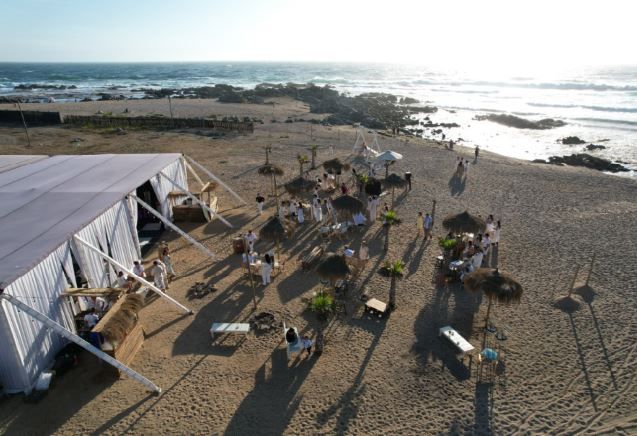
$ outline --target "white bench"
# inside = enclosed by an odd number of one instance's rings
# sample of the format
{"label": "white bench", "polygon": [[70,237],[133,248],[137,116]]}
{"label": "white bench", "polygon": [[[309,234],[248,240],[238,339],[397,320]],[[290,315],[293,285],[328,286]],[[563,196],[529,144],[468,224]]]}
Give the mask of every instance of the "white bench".
{"label": "white bench", "polygon": [[231,333],[248,334],[250,330],[250,324],[246,323],[213,323],[210,332],[212,338],[214,339],[214,335],[216,334]]}
{"label": "white bench", "polygon": [[457,349],[461,352],[462,356],[474,350],[474,346],[473,346],[465,339],[454,329],[450,326],[446,326],[439,329],[439,335],[445,337],[456,346]]}

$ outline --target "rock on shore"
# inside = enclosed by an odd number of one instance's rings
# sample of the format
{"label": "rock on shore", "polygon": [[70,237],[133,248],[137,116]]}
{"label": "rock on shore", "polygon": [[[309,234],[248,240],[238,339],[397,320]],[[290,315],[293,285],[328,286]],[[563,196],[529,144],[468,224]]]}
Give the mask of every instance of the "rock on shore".
{"label": "rock on shore", "polygon": [[559,165],[581,166],[601,171],[607,171],[615,173],[618,172],[624,172],[629,171],[629,169],[620,164],[611,162],[611,161],[584,153],[574,154],[568,156],[551,156],[547,161],[540,159],[533,160],[534,163],[539,163]]}
{"label": "rock on shore", "polygon": [[487,120],[510,127],[522,129],[529,129],[542,130],[549,129],[566,125],[566,123],[562,121],[549,118],[537,121],[533,121],[512,115],[504,114],[489,114],[485,115],[478,115],[474,118],[479,121]]}

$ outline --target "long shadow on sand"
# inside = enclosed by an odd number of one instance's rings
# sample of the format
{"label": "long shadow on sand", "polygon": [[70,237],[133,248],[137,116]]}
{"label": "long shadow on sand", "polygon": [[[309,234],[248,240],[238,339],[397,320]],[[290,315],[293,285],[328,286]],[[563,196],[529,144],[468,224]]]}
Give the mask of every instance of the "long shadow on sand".
{"label": "long shadow on sand", "polygon": [[360,328],[369,331],[374,335],[361,364],[358,372],[351,386],[341,397],[339,401],[317,416],[317,422],[323,426],[327,421],[338,413],[336,420],[336,427],[333,432],[338,435],[343,435],[348,434],[349,426],[352,420],[356,418],[360,406],[357,400],[365,393],[365,386],[362,382],[365,371],[378,344],[386,327],[387,320],[379,320],[375,318],[370,319],[364,317],[359,319],[352,319],[350,322],[350,328]]}
{"label": "long shadow on sand", "polygon": [[464,191],[466,183],[466,177],[460,177],[455,172],[450,179],[448,185],[450,189],[451,196],[456,196],[462,194]]}
{"label": "long shadow on sand", "polygon": [[[56,377],[56,384],[40,402],[32,407],[18,407],[20,414],[16,415],[15,408],[11,408],[11,402],[22,401],[19,397],[3,400],[0,409],[0,425],[3,429],[3,434],[12,435],[37,434],[52,434],[69,419],[98,396],[102,392],[118,380],[110,370],[110,365],[100,363],[98,359],[88,352],[82,352],[79,357],[79,364],[62,377]],[[46,411],[46,419],[34,420],[35,411]]]}
{"label": "long shadow on sand", "polygon": [[285,349],[278,348],[273,351],[270,359],[263,364],[257,371],[255,375],[254,387],[245,397],[235,412],[224,433],[230,435],[283,434],[299,406],[303,396],[297,394],[304,381],[316,363],[317,357],[313,356],[301,361],[297,360],[293,366],[289,366]]}
{"label": "long shadow on sand", "polygon": [[[414,324],[414,329],[416,341],[411,350],[417,355],[419,364],[424,367],[437,361],[441,361],[442,369],[447,368],[454,377],[459,380],[466,380],[470,378],[470,369],[458,359],[455,349],[447,341],[443,341],[439,336],[439,328],[448,325],[453,326],[464,338],[470,338],[472,332],[474,317],[479,310],[480,300],[464,289],[457,283],[443,283],[437,286],[433,301],[421,310]],[[453,296],[453,311],[449,311],[449,303]]]}
{"label": "long shadow on sand", "polygon": [[[225,290],[217,294],[213,294],[214,298],[197,312],[194,319],[176,339],[172,351],[173,355],[196,354],[219,354],[228,355],[234,351],[236,347],[211,347],[211,337],[207,334],[213,322],[246,322],[245,318],[240,320],[240,316],[246,307],[252,308],[253,300],[253,293],[247,278],[243,274]],[[263,288],[257,287],[256,292],[257,301],[263,298]],[[227,334],[223,339],[227,339]],[[219,345],[218,341],[214,342]]]}

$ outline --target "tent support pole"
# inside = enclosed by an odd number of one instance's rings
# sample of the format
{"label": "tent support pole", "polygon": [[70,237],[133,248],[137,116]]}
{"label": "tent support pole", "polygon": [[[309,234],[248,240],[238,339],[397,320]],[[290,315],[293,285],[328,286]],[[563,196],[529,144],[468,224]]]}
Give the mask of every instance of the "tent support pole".
{"label": "tent support pole", "polygon": [[162,392],[161,388],[137,372],[110,356],[75,334],[66,329],[61,325],[40,312],[30,307],[11,295],[5,294],[0,289],[0,299],[8,302],[27,314],[32,318],[40,322],[66,339],[78,345],[116,368],[138,382],[142,384],[152,391],[158,394]]}
{"label": "tent support pole", "polygon": [[202,188],[206,185],[188,162],[182,157],[182,159],[184,164],[187,169],[193,176],[198,182],[201,186]]}
{"label": "tent support pole", "polygon": [[225,224],[229,227],[233,228],[232,224],[225,219],[219,214],[214,211],[206,204],[193,195],[187,190],[162,172],[159,172],[159,175],[163,177],[170,182],[171,182],[174,187],[192,200],[210,213],[211,217],[217,217]]}
{"label": "tent support pole", "polygon": [[131,197],[134,199],[142,206],[161,221],[167,226],[178,233],[205,254],[215,260],[215,256],[214,253],[193,238],[188,234],[182,230],[177,226],[167,219],[159,212],[154,209],[149,205],[138,197],[132,193]]}
{"label": "tent support pole", "polygon": [[229,192],[238,200],[243,204],[241,205],[247,205],[247,202],[243,199],[227,185],[210,171],[190,157],[186,155],[183,156],[196,167],[201,171],[217,182]]}
{"label": "tent support pole", "polygon": [[79,236],[74,235],[74,239],[82,245],[100,256],[114,266],[127,273],[129,278],[130,277],[137,281],[143,285],[146,286],[181,309],[184,313],[192,314],[193,312],[149,282],[143,278],[136,275],[132,271],[91,244]]}

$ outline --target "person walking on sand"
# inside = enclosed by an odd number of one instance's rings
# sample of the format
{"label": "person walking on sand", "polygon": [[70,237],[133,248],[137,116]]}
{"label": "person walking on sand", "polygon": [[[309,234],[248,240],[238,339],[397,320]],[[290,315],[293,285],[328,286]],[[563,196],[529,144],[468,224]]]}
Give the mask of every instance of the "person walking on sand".
{"label": "person walking on sand", "polygon": [[417,229],[417,233],[416,238],[420,237],[421,233],[424,237],[424,218],[422,212],[418,212],[417,220],[416,221]]}
{"label": "person walking on sand", "polygon": [[499,219],[494,226],[493,235],[491,239],[491,242],[493,246],[498,246],[500,237],[501,225],[501,223]]}
{"label": "person walking on sand", "polygon": [[406,172],[405,173],[405,179],[407,183],[408,189],[410,192],[412,189],[412,173],[408,171]]}
{"label": "person walking on sand", "polygon": [[469,161],[466,159],[465,158],[463,165],[464,173],[465,177],[466,177],[468,173]]}
{"label": "person walking on sand", "polygon": [[480,146],[476,145],[474,153],[475,153],[475,161],[477,161],[479,154],[479,147]]}
{"label": "person walking on sand", "polygon": [[166,279],[166,273],[163,265],[159,261],[155,260],[152,265],[154,265],[152,270],[154,283],[156,287],[163,291],[167,290]]}
{"label": "person walking on sand", "polygon": [[264,201],[265,203],[265,199],[259,192],[256,197],[256,201],[258,210],[258,214],[261,215],[263,211]]}
{"label": "person walking on sand", "polygon": [[372,201],[370,207],[370,223],[374,223],[376,221],[377,217],[377,213],[379,202],[379,201],[376,196],[373,196]]}
{"label": "person walking on sand", "polygon": [[138,260],[134,261],[134,265],[132,270],[135,275],[139,277],[144,278],[146,277],[143,265],[141,265],[140,261],[136,261]]}
{"label": "person walking on sand", "polygon": [[246,235],[245,234],[245,239],[248,244],[249,251],[253,251],[254,247],[254,244],[257,239],[257,237],[255,233],[251,230],[250,229]]}
{"label": "person walking on sand", "polygon": [[176,275],[173,267],[172,260],[170,256],[168,247],[163,248],[162,257],[162,261],[165,266],[167,275],[168,281],[171,281]]}
{"label": "person walking on sand", "polygon": [[433,219],[430,215],[431,214],[427,213],[424,219],[424,233],[425,239],[430,238],[428,239],[432,239],[432,235]]}

